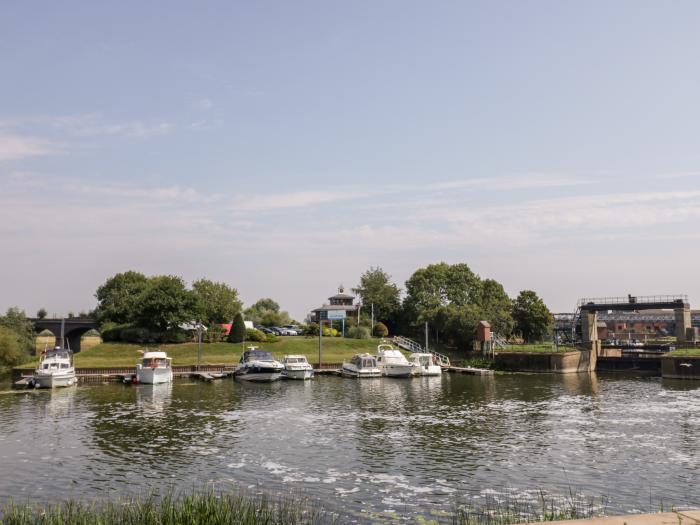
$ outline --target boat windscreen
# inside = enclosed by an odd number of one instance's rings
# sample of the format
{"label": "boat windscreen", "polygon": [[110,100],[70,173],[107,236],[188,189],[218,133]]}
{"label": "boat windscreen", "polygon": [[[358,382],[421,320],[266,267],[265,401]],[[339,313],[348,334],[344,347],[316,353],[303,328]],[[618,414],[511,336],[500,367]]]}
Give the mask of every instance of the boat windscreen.
{"label": "boat windscreen", "polygon": [[273,359],[272,355],[269,352],[261,350],[256,350],[252,351],[246,351],[243,356],[243,360],[247,361],[251,360],[268,361],[272,361]]}

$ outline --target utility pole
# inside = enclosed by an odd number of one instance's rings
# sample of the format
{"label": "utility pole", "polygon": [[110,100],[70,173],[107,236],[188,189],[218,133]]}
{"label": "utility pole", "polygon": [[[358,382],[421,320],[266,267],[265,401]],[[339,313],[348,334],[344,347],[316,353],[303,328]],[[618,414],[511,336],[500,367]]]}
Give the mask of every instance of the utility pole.
{"label": "utility pole", "polygon": [[428,322],[425,322],[425,350],[428,351],[429,349],[428,327]]}
{"label": "utility pole", "polygon": [[374,335],[374,310],[373,303],[371,303],[371,322],[370,331],[371,335]]}
{"label": "utility pole", "polygon": [[[319,371],[321,369],[322,355],[322,336],[323,320],[319,318],[319,352],[318,363],[318,367]],[[319,316],[320,318],[320,314],[319,312]]]}
{"label": "utility pole", "polygon": [[198,322],[198,331],[197,329],[198,337],[198,349],[197,370],[200,371],[202,352],[202,326],[201,322]]}

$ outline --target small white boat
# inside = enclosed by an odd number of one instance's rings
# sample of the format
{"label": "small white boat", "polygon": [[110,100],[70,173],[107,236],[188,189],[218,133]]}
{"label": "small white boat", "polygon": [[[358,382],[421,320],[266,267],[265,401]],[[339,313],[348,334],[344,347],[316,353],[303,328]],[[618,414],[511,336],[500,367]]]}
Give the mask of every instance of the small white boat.
{"label": "small white boat", "polygon": [[414,375],[419,376],[440,376],[442,373],[442,368],[437,362],[434,355],[430,353],[412,353],[409,357],[409,361],[413,366]]}
{"label": "small white boat", "polygon": [[172,365],[171,364],[172,359],[168,357],[166,352],[160,351],[148,351],[143,354],[142,362],[136,365],[136,379],[138,383],[149,384],[171,383],[173,379]]}
{"label": "small white boat", "polygon": [[55,349],[43,352],[39,363],[32,377],[32,383],[35,388],[45,388],[64,387],[71,386],[77,383],[75,371],[72,360],[72,351],[57,346]]}
{"label": "small white boat", "polygon": [[358,378],[368,378],[381,377],[382,373],[378,367],[376,358],[368,353],[357,354],[348,362],[344,362],[341,369],[341,375],[345,377]]}
{"label": "small white boat", "polygon": [[414,373],[414,367],[406,358],[401,351],[395,348],[391,344],[383,343],[377,347],[377,365],[383,376],[390,377],[411,377]]}
{"label": "small white boat", "polygon": [[238,366],[234,372],[234,377],[241,380],[260,382],[270,382],[278,380],[282,377],[282,373],[284,369],[284,365],[278,361],[276,361],[270,353],[264,350],[261,350],[256,347],[249,347],[242,355]]}
{"label": "small white boat", "polygon": [[284,366],[282,373],[283,377],[290,379],[297,379],[304,380],[312,378],[314,374],[312,365],[308,363],[306,356],[302,355],[285,355],[282,362]]}

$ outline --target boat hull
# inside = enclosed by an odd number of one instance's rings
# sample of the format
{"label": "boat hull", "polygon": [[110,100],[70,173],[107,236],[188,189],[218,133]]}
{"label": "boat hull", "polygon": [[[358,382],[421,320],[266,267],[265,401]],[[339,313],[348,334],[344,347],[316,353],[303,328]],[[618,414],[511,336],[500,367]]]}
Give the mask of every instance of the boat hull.
{"label": "boat hull", "polygon": [[442,373],[442,368],[437,365],[431,365],[427,367],[415,367],[414,375],[419,376],[440,376]]}
{"label": "boat hull", "polygon": [[343,367],[341,370],[341,375],[344,377],[361,379],[366,378],[378,378],[382,375],[381,371],[377,369],[364,370],[357,370]]}
{"label": "boat hull", "polygon": [[386,377],[403,378],[407,378],[413,376],[414,372],[414,367],[411,365],[387,364],[389,365],[380,366],[381,374]]}
{"label": "boat hull", "polygon": [[313,378],[314,373],[313,369],[291,370],[286,370],[286,369],[282,371],[282,376],[288,379],[305,380]]}
{"label": "boat hull", "polygon": [[138,367],[136,371],[136,378],[138,383],[147,384],[159,384],[172,382],[173,378],[172,368],[158,368]]}
{"label": "boat hull", "polygon": [[34,374],[33,379],[35,388],[49,388],[68,387],[77,384],[77,379],[74,371],[72,372],[57,374]]}
{"label": "boat hull", "polygon": [[234,374],[234,377],[239,380],[245,381],[256,382],[273,382],[281,379],[282,375],[282,371],[261,371],[257,372],[253,371],[243,371],[243,372]]}

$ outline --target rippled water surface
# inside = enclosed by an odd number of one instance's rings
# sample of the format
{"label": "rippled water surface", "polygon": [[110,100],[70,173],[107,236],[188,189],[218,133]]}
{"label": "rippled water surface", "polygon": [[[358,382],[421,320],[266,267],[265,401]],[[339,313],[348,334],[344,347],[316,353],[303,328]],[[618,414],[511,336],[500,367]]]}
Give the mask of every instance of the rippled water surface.
{"label": "rippled water surface", "polygon": [[438,509],[450,510],[460,498],[475,498],[505,490],[525,494],[542,489],[555,494],[567,494],[572,490],[591,497],[608,497],[610,511],[657,510],[659,500],[684,506],[700,506],[700,384],[647,378],[592,375],[513,375],[477,377],[450,374],[439,378],[358,381],[324,376],[305,383],[241,384],[228,379],[209,384],[182,381],[160,386],[86,385],[64,390],[10,392],[6,387],[0,394],[0,498],[47,501],[73,497],[92,498],[112,497],[174,487],[184,489],[212,484],[284,493],[291,490],[322,500],[325,507],[351,513],[395,513],[399,515],[426,515]]}

